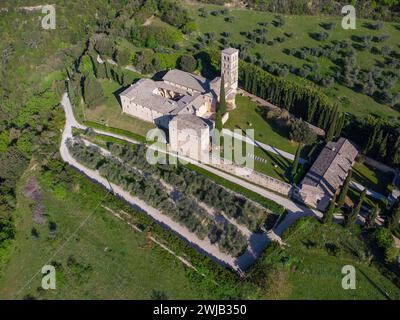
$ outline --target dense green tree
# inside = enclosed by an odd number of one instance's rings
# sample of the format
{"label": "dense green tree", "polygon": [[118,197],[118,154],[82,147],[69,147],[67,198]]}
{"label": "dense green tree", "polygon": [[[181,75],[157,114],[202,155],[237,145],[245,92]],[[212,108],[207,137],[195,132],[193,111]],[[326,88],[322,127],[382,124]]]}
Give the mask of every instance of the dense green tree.
{"label": "dense green tree", "polygon": [[367,189],[364,189],[361,194],[356,206],[353,208],[349,214],[345,215],[344,225],[345,227],[349,227],[355,224],[357,220],[357,218],[359,214],[363,203],[366,196]]}
{"label": "dense green tree", "polygon": [[375,221],[379,213],[379,206],[375,204],[371,211],[368,215],[367,217],[365,226],[368,228],[371,228],[375,226]]}
{"label": "dense green tree", "polygon": [[106,65],[104,64],[97,64],[96,69],[95,68],[96,72],[95,75],[97,79],[103,79],[107,78],[106,67]]}
{"label": "dense green tree", "polygon": [[345,203],[346,197],[348,192],[349,186],[351,180],[352,174],[352,170],[350,170],[345,180],[339,195],[337,203],[338,207],[338,208],[342,208]]}
{"label": "dense green tree", "polygon": [[81,57],[80,62],[78,69],[78,71],[84,75],[85,77],[91,74],[95,74],[94,69],[93,62],[90,56],[89,55],[85,55]]}
{"label": "dense green tree", "polygon": [[196,70],[197,66],[197,60],[191,55],[184,54],[179,60],[179,66],[181,70],[192,73]]}
{"label": "dense green tree", "polygon": [[383,160],[386,157],[387,153],[388,134],[387,133],[381,142],[378,146],[379,150],[378,151],[379,155]]}
{"label": "dense green tree", "polygon": [[338,119],[338,114],[337,105],[332,112],[331,120],[330,118],[328,129],[326,135],[326,141],[328,142],[332,141],[332,140],[335,136]]}
{"label": "dense green tree", "polygon": [[97,52],[103,57],[107,57],[111,58],[114,52],[114,44],[113,40],[108,37],[102,37],[96,41],[95,46],[94,46]]}
{"label": "dense green tree", "polygon": [[158,1],[158,8],[162,20],[176,27],[180,28],[190,21],[190,17],[188,12],[185,7],[181,4],[177,2],[168,0],[164,0],[162,1]]}
{"label": "dense green tree", "polygon": [[117,49],[114,53],[114,60],[121,66],[126,66],[130,64],[131,63],[131,59],[130,54],[127,50]]}
{"label": "dense green tree", "polygon": [[96,79],[94,76],[90,75],[91,76],[86,77],[84,81],[83,97],[86,104],[89,108],[92,108],[97,106],[101,104],[104,100],[104,93],[101,85]]}
{"label": "dense green tree", "polygon": [[324,214],[322,220],[323,223],[331,223],[333,220],[333,216],[336,206],[335,202],[336,200],[336,193],[331,200],[327,210]]}
{"label": "dense green tree", "polygon": [[296,174],[299,162],[301,151],[304,146],[312,144],[316,141],[317,137],[308,124],[301,120],[295,119],[297,120],[293,120],[290,126],[290,139],[298,143],[298,147],[296,152],[296,156],[291,171],[293,177]]}
{"label": "dense green tree", "polygon": [[392,263],[397,260],[398,256],[398,250],[395,246],[395,242],[392,233],[389,229],[382,227],[378,227],[374,233],[374,237],[377,245],[383,252],[385,256],[385,261],[388,263]]}
{"label": "dense green tree", "polygon": [[292,165],[291,172],[292,177],[293,179],[297,172],[300,159],[300,157],[302,149],[302,145],[300,144],[298,144],[298,146],[296,150],[295,157]]}
{"label": "dense green tree", "polygon": [[227,109],[226,101],[225,86],[224,78],[223,74],[221,78],[220,93],[220,97],[218,105],[218,111],[223,115],[226,113]]}
{"label": "dense green tree", "polygon": [[223,126],[222,119],[222,115],[220,111],[218,109],[215,115],[215,128],[220,132],[222,132]]}
{"label": "dense green tree", "polygon": [[396,201],[389,210],[387,216],[388,216],[386,224],[388,229],[392,231],[392,230],[396,229],[399,225],[400,217],[400,199],[397,199]]}

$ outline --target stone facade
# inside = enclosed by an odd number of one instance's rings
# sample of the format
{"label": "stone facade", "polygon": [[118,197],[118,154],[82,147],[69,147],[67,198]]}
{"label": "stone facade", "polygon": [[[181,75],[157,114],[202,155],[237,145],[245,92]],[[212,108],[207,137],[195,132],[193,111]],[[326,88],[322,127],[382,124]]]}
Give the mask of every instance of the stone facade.
{"label": "stone facade", "polygon": [[184,114],[174,117],[169,124],[169,134],[170,150],[193,159],[197,159],[207,163],[209,155],[210,133],[210,124],[201,118],[191,114]]}

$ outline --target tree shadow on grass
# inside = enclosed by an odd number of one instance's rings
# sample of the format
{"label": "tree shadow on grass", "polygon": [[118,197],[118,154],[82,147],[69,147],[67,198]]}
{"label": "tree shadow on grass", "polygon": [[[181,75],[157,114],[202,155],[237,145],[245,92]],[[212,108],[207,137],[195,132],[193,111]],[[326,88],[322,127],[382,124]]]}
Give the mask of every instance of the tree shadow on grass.
{"label": "tree shadow on grass", "polygon": [[353,174],[356,181],[357,181],[364,186],[375,191],[384,195],[388,195],[388,191],[387,187],[391,182],[393,177],[385,176],[389,174],[384,173],[376,175],[377,179],[377,184],[375,184],[369,180],[369,178],[363,173],[355,168],[353,168]]}
{"label": "tree shadow on grass", "polygon": [[195,59],[199,61],[201,66],[202,66],[201,75],[206,78],[209,79],[213,79],[219,75],[218,71],[212,63],[211,57],[210,57],[209,53],[205,52],[206,51],[201,51],[195,55]]}
{"label": "tree shadow on grass", "polygon": [[262,108],[264,107],[257,106],[256,109],[256,113],[262,117],[262,119],[268,123],[274,132],[286,139],[289,139],[288,131],[286,130],[284,130],[288,128],[286,126],[280,125],[275,121],[273,120],[267,119],[267,114],[269,110],[266,108]]}

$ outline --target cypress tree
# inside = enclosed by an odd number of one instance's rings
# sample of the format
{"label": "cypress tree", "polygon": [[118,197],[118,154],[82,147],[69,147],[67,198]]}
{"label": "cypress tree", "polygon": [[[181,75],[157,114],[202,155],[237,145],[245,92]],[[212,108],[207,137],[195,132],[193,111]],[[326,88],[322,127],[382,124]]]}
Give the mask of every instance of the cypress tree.
{"label": "cypress tree", "polygon": [[321,128],[323,127],[324,117],[325,119],[326,109],[324,108],[321,110],[317,110],[319,111],[318,114],[317,126]]}
{"label": "cypress tree", "polygon": [[386,134],[382,141],[379,145],[379,155],[383,160],[386,157],[387,153],[387,146],[388,138],[388,134]]}
{"label": "cypress tree", "polygon": [[375,141],[378,129],[378,126],[374,126],[373,132],[372,133],[367,141],[366,147],[364,149],[364,153],[366,154],[373,149],[374,145],[375,145]]}
{"label": "cypress tree", "polygon": [[365,226],[368,228],[372,228],[375,224],[375,221],[378,215],[379,209],[378,205],[375,204],[374,207],[367,217]]}
{"label": "cypress tree", "polygon": [[337,118],[338,114],[337,110],[333,110],[331,119],[332,118],[329,124],[329,127],[326,136],[326,141],[329,142],[333,140],[336,130]]}
{"label": "cypress tree", "polygon": [[400,216],[400,201],[398,198],[395,203],[391,208],[389,211],[388,216],[387,223],[387,228],[392,231],[392,230],[396,229],[399,224]]}
{"label": "cypress tree", "polygon": [[375,141],[376,144],[380,144],[382,142],[383,138],[383,128],[381,127],[379,127],[379,130],[376,138]]}
{"label": "cypress tree", "polygon": [[350,181],[351,181],[352,171],[350,170],[342,187],[342,189],[339,195],[338,202],[337,201],[338,208],[344,207],[343,206],[348,192]]}
{"label": "cypress tree", "polygon": [[293,179],[297,171],[300,157],[301,152],[302,148],[302,144],[300,142],[296,151],[296,152],[294,161],[292,166],[291,173]]}
{"label": "cypress tree", "polygon": [[221,115],[225,114],[227,110],[226,101],[225,91],[224,76],[222,75],[221,79],[220,94],[220,98],[218,107],[218,111],[222,114]]}
{"label": "cypress tree", "polygon": [[344,223],[345,227],[350,227],[348,226],[354,225],[360,212],[364,199],[366,195],[367,189],[364,189],[360,196],[359,200],[355,208],[353,208],[349,214],[345,216],[345,221]]}
{"label": "cypress tree", "polygon": [[330,121],[333,115],[334,110],[330,108],[326,108],[327,111],[324,116],[323,123],[323,129],[326,130],[327,130],[330,123]]}
{"label": "cypress tree", "polygon": [[103,64],[104,68],[105,76],[105,78],[110,79],[111,75],[110,72],[110,68],[108,62],[105,61]]}
{"label": "cypress tree", "polygon": [[341,115],[338,121],[338,123],[336,127],[335,133],[335,137],[339,137],[340,136],[345,123],[345,116],[343,115]]}
{"label": "cypress tree", "polygon": [[251,86],[251,92],[256,95],[257,95],[257,86],[258,76],[257,78],[255,73],[252,77]]}
{"label": "cypress tree", "polygon": [[333,216],[336,205],[335,206],[336,197],[336,193],[333,198],[331,200],[329,206],[327,210],[324,214],[322,220],[323,224],[330,223],[333,221]]}
{"label": "cypress tree", "polygon": [[218,109],[216,113],[215,123],[215,127],[221,134],[223,126],[222,121],[222,116],[219,110]]}

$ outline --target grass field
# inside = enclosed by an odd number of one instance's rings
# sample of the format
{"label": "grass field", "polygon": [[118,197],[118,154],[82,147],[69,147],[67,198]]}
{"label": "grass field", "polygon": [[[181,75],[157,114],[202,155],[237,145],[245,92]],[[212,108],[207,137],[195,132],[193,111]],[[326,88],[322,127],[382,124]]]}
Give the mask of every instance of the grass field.
{"label": "grass field", "polygon": [[[232,147],[227,153],[231,155],[227,158],[240,165],[245,166],[259,172],[272,177],[286,182],[290,182],[290,178],[289,169],[292,161],[271,152],[263,150],[262,148],[256,147],[239,140],[235,139],[232,143]],[[242,142],[242,151],[241,153],[243,157],[246,157],[246,163],[237,162],[237,159],[235,159],[235,153],[234,149],[236,145],[240,145]],[[225,151],[226,146],[221,148],[221,156],[223,156]],[[254,159],[250,158],[250,154],[254,154]],[[233,137],[229,136],[227,137],[231,139]],[[265,161],[261,161],[261,159]]]}
{"label": "grass field", "polygon": [[[214,292],[193,282],[180,261],[148,240],[147,235],[135,231],[101,206],[109,206],[118,213],[106,191],[94,191],[87,187],[92,184],[84,175],[73,175],[72,190],[66,188],[64,183],[53,184],[54,176],[48,173],[38,178],[41,189],[45,223],[41,226],[33,221],[32,211],[37,203],[23,196],[25,186],[29,177],[37,177],[35,170],[29,170],[21,180],[18,189],[18,207],[16,213],[17,235],[12,251],[12,257],[0,276],[0,298],[73,299],[155,299],[162,296],[171,299],[214,298]],[[263,257],[284,275],[279,284],[275,282],[269,283],[268,292],[281,291],[278,296],[269,293],[264,298],[299,299],[384,299],[383,290],[393,299],[400,299],[400,290],[379,272],[375,266],[369,266],[364,256],[365,248],[363,243],[352,233],[338,225],[326,226],[311,219],[290,233],[283,240],[290,245],[282,249],[271,246]],[[44,264],[57,265],[57,289],[48,291],[40,289],[41,275],[39,271]],[[341,268],[348,264],[355,265],[357,273],[357,290],[343,290],[340,285],[342,277]],[[240,290],[248,292],[251,283],[244,283]],[[56,227],[50,230],[49,222],[55,223]],[[226,186],[239,191],[240,186]],[[32,228],[37,229],[37,235],[33,233]],[[247,298],[255,297],[246,293]]]}
{"label": "grass field", "polygon": [[[264,257],[265,262],[273,264],[282,283],[278,284],[281,292],[275,293],[279,298],[296,299],[344,299],[348,300],[359,299],[388,299],[383,292],[386,292],[391,299],[400,299],[400,289],[393,284],[390,280],[382,275],[374,264],[369,265],[365,252],[366,248],[362,240],[356,236],[357,232],[352,232],[338,225],[323,225],[313,219],[299,221],[299,223],[282,239],[289,245],[284,248],[269,248]],[[353,265],[356,270],[356,290],[344,290],[340,284],[344,276],[341,271],[344,265]]]}
{"label": "grass field", "polygon": [[121,87],[118,83],[110,80],[99,80],[103,88],[106,99],[105,103],[93,109],[85,109],[85,120],[99,123],[105,125],[125,130],[131,131],[145,137],[148,131],[156,127],[153,124],[131,116],[122,113],[122,108],[117,97]]}
{"label": "grass field", "polygon": [[[396,23],[385,22],[382,30],[372,30],[366,27],[367,20],[357,19],[357,30],[345,30],[341,28],[341,18],[329,16],[313,16],[310,20],[310,16],[284,16],[285,24],[279,28],[272,25],[276,14],[243,9],[231,9],[227,15],[214,16],[210,14],[205,18],[199,16],[198,9],[203,7],[210,11],[221,8],[221,6],[192,4],[189,7],[194,18],[199,27],[201,33],[214,32],[216,40],[220,40],[222,32],[230,32],[229,41],[236,43],[244,43],[247,39],[239,32],[247,32],[262,27],[257,23],[268,22],[267,31],[267,39],[272,40],[279,36],[285,39],[283,43],[278,42],[271,46],[267,44],[257,44],[251,49],[252,53],[262,56],[269,63],[285,63],[293,66],[300,67],[306,64],[312,65],[318,63],[321,74],[333,74],[338,67],[326,58],[307,57],[306,61],[285,53],[283,49],[299,49],[303,47],[314,47],[327,44],[337,40],[348,40],[356,44],[356,36],[370,35],[374,36],[386,34],[391,37],[383,43],[372,43],[379,49],[385,46],[397,46],[400,41],[400,32],[396,28]],[[322,89],[334,102],[343,97],[347,97],[351,103],[345,104],[340,104],[342,111],[351,113],[357,116],[376,115],[384,118],[393,117],[398,118],[400,113],[388,106],[379,104],[369,97],[335,83],[332,88]],[[361,68],[370,69],[378,62],[382,62],[384,57],[368,52],[357,51],[357,61]],[[336,28],[330,32],[330,37],[324,41],[317,41],[309,35],[313,33],[324,31],[320,24],[327,22],[336,22]],[[308,81],[290,73],[288,78],[297,81]],[[223,21],[226,16],[234,17],[234,23]],[[393,92],[400,91],[400,83],[397,83]],[[287,37],[284,33],[292,33],[292,37]]]}
{"label": "grass field", "polygon": [[[48,186],[53,176],[46,176],[39,178],[43,199],[45,225],[39,225],[32,220],[32,202],[21,194],[27,178],[35,175],[31,172],[22,179],[19,191],[17,213],[17,233],[12,258],[0,278],[0,299],[24,298],[28,296],[38,298],[55,299],[150,299],[160,294],[172,299],[188,299],[211,295],[192,285],[182,264],[179,260],[149,241],[145,234],[133,230],[126,223],[119,220],[103,208],[101,204],[107,206],[109,197],[114,197],[104,192],[87,192],[87,184],[91,184],[84,175],[74,181],[73,192],[68,192],[61,183],[55,189]],[[39,289],[42,277],[39,271],[43,265],[57,262],[57,289],[46,291]],[[56,232],[50,232],[48,226],[49,221],[56,222]],[[34,226],[39,234],[38,239],[31,234]]]}

